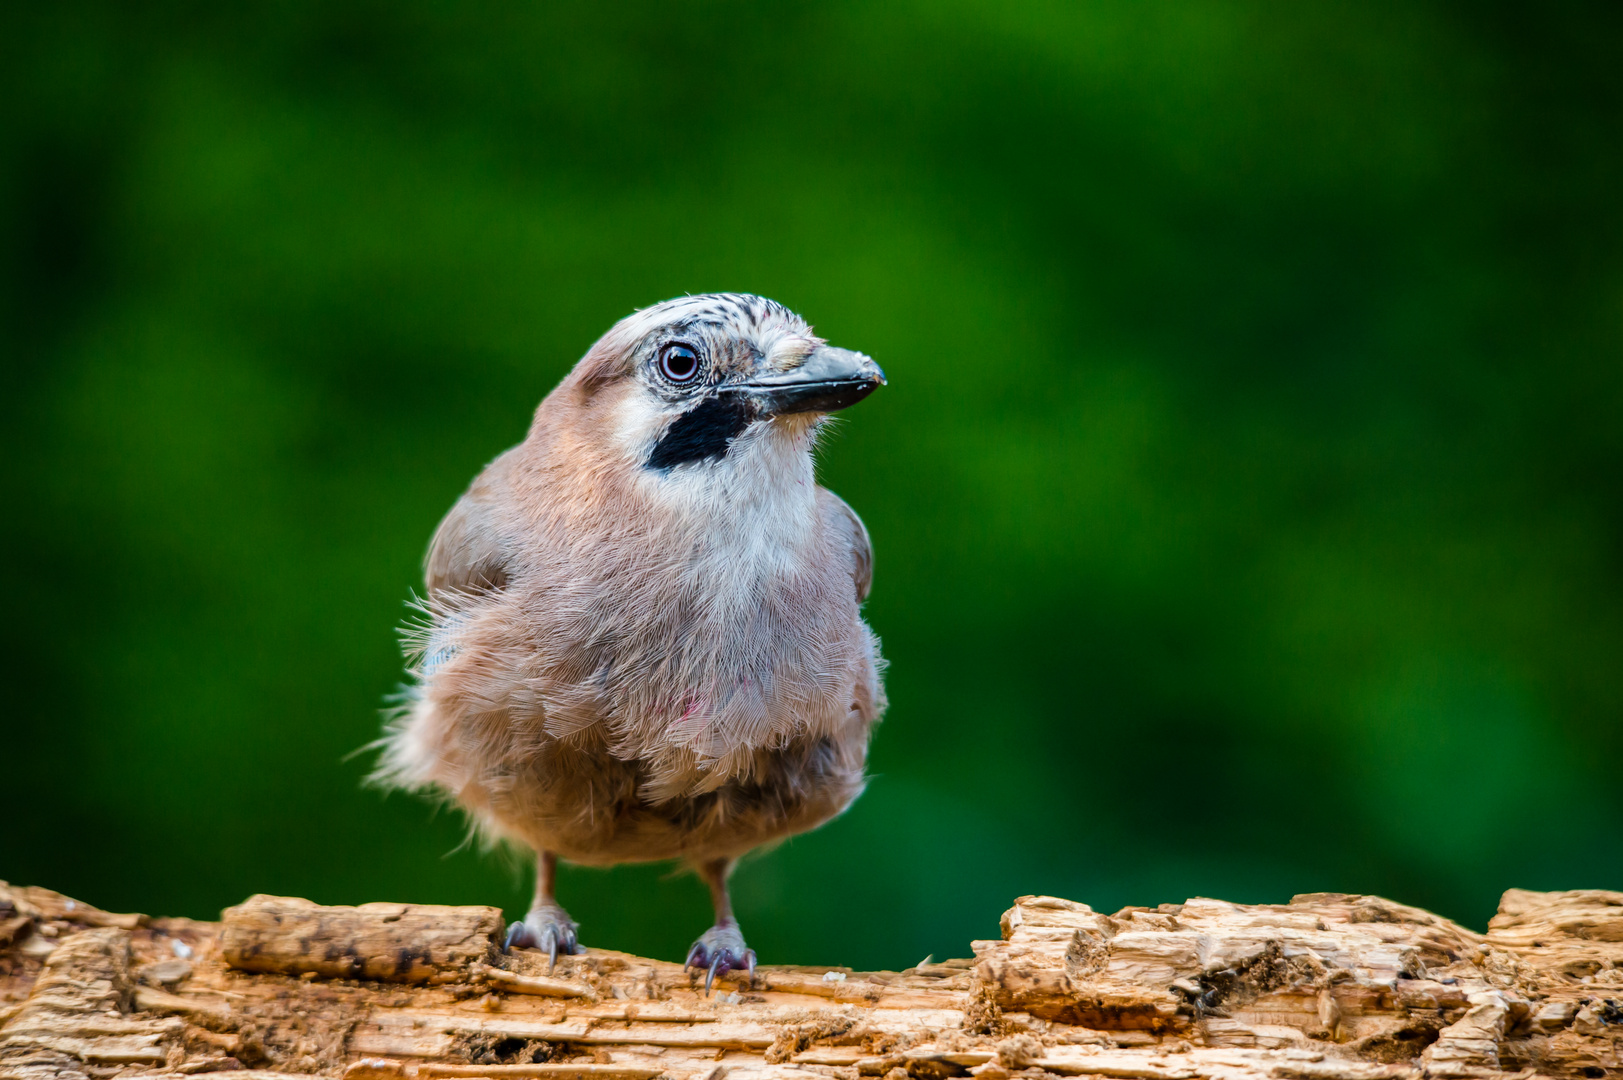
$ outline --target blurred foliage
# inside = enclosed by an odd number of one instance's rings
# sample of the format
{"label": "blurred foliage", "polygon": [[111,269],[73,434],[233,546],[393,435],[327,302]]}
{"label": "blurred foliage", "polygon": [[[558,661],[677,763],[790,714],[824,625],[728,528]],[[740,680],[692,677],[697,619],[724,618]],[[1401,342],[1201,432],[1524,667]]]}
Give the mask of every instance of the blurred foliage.
{"label": "blurred foliage", "polygon": [[[1451,3],[686,3],[500,5],[426,0],[133,5],[69,1],[14,9],[0,45],[0,338],[12,696],[5,718],[0,877],[50,885],[107,907],[206,916],[252,892],[525,906],[523,869],[464,848],[457,816],[359,787],[380,704],[400,678],[396,634],[431,529],[481,464],[521,437],[532,408],[598,334],[631,309],[686,291],[750,290],[788,302],[834,342],[878,357],[892,384],[844,420],[823,453],[825,480],[867,518],[879,556],[870,614],[893,665],[870,791],[842,820],[745,865],[736,881],[741,918],[763,959],[895,966],[966,951],[1017,893],[1055,892],[1105,908],[1203,895],[1266,902],[1317,889],[1382,892],[1482,926],[1502,889],[1623,886],[1623,143],[1623,6]],[[566,872],[561,888],[589,943],[679,958],[709,915],[697,883],[649,867]]]}

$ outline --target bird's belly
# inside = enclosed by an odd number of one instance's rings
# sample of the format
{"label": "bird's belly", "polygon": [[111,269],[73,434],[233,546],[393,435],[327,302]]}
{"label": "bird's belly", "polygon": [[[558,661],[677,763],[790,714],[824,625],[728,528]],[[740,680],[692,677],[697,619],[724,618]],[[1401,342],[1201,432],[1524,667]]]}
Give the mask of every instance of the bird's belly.
{"label": "bird's belly", "polygon": [[597,751],[555,745],[539,756],[531,770],[490,807],[502,832],[516,835],[540,850],[551,850],[567,860],[594,866],[673,859],[699,860],[738,855],[818,826],[841,812],[862,792],[867,728],[843,736],[795,740],[780,749],[760,752],[749,777],[730,779],[715,790],[653,802],[638,796],[645,768],[637,761],[621,761]]}
{"label": "bird's belly", "polygon": [[452,795],[491,832],[589,865],[735,855],[815,827],[842,811],[862,790],[868,735],[884,706],[875,641],[858,615],[849,587],[814,580],[759,596],[749,613],[710,610],[651,596],[543,590],[501,597],[446,626],[445,658],[428,673],[411,716],[390,740],[394,774],[417,786],[436,786]]}

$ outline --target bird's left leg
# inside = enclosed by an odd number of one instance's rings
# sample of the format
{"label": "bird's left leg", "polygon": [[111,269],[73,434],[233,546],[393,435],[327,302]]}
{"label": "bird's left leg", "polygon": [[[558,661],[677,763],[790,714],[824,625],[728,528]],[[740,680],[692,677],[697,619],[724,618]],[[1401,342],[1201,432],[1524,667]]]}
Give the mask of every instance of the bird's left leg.
{"label": "bird's left leg", "polygon": [[535,896],[530,910],[523,921],[512,923],[508,930],[504,948],[529,947],[547,950],[550,958],[549,973],[554,968],[558,954],[570,955],[583,952],[576,939],[577,925],[557,902],[554,895],[557,863],[557,855],[541,850],[538,854]]}
{"label": "bird's left leg", "polygon": [[736,861],[732,858],[721,858],[697,864],[697,870],[710,889],[716,919],[715,924],[696,941],[690,950],[685,966],[706,970],[705,991],[709,992],[716,975],[736,970],[747,970],[752,981],[756,965],[756,954],[748,948],[732,912],[727,880]]}

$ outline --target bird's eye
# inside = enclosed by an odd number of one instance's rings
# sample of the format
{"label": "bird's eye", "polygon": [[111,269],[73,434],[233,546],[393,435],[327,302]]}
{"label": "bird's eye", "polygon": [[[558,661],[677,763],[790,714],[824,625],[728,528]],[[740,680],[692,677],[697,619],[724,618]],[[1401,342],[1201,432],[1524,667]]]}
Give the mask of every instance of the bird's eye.
{"label": "bird's eye", "polygon": [[671,343],[661,347],[658,356],[660,371],[664,377],[674,383],[681,384],[689,382],[694,379],[699,370],[699,358],[697,352],[690,346],[679,343]]}

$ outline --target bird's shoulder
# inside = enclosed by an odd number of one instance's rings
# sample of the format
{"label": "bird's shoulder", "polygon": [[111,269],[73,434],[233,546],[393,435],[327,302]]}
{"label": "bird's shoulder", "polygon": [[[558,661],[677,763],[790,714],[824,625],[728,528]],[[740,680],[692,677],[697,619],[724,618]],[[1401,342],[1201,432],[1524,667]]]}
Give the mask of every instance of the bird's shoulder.
{"label": "bird's shoulder", "polygon": [[862,520],[846,502],[827,488],[818,485],[817,495],[820,512],[842,548],[850,553],[852,577],[858,603],[864,602],[870,593],[873,573],[873,555],[870,537]]}
{"label": "bird's shoulder", "polygon": [[505,510],[511,505],[509,473],[514,453],[510,451],[497,458],[474,481],[437,527],[425,558],[425,580],[430,598],[448,594],[476,595],[505,589],[510,579],[509,564],[515,552],[515,540],[505,522]]}

